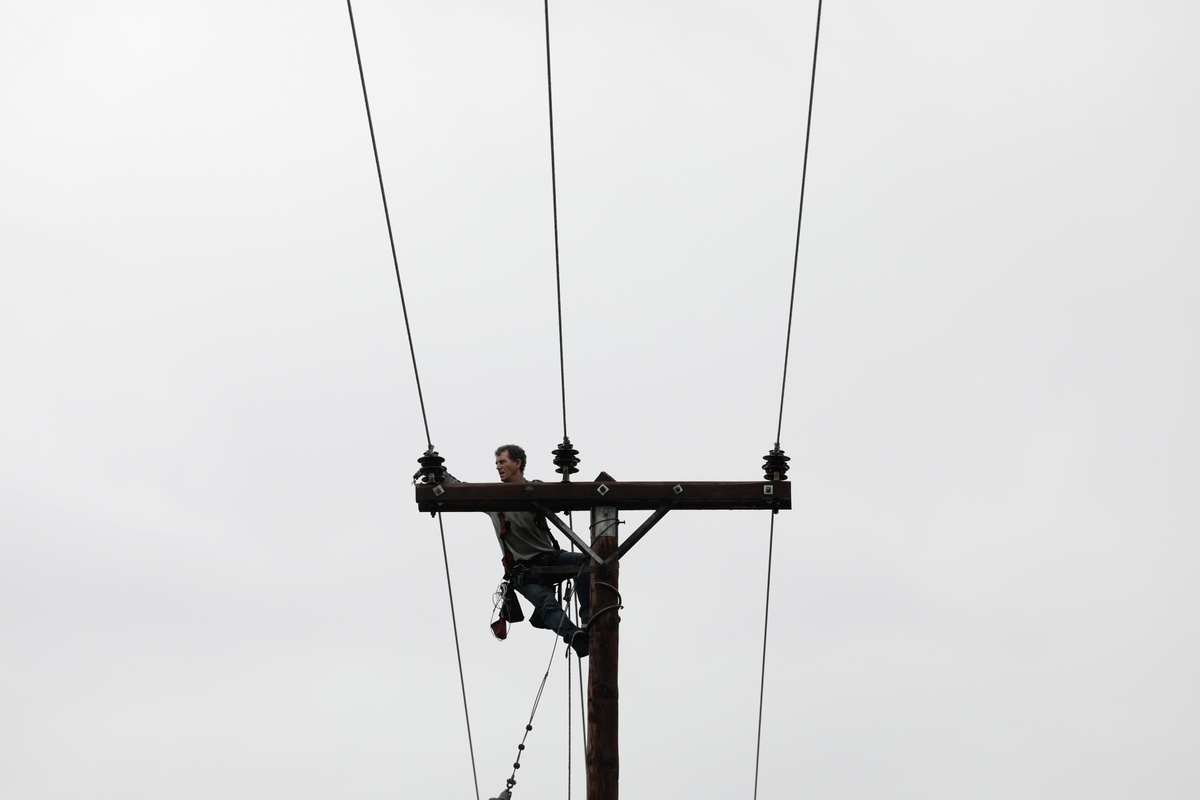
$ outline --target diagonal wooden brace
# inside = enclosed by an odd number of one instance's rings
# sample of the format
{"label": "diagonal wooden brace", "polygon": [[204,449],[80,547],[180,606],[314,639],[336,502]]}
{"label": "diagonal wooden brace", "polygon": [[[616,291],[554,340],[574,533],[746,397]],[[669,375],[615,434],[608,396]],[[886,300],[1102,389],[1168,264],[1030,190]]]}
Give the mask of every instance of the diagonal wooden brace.
{"label": "diagonal wooden brace", "polygon": [[627,552],[659,521],[671,510],[677,501],[666,501],[629,536],[603,563],[607,565],[618,561]]}
{"label": "diagonal wooden brace", "polygon": [[594,561],[598,563],[606,563],[600,556],[555,514],[538,503],[534,502],[531,506],[541,513],[585,554]]}

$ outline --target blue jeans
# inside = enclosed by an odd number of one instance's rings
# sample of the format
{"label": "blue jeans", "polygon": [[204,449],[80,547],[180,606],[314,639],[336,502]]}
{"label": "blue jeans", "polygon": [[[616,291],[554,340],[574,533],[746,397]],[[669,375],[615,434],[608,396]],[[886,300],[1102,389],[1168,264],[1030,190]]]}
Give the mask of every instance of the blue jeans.
{"label": "blue jeans", "polygon": [[[554,584],[562,581],[571,576],[541,576],[531,575],[515,589],[532,604],[537,617],[531,617],[531,624],[539,616],[543,627],[553,630],[569,644],[574,634],[580,630],[565,614],[555,596]],[[582,566],[591,562],[584,553],[561,551],[554,553],[547,553],[526,561],[517,563],[531,566]],[[574,584],[579,604],[580,620],[587,624],[590,598],[590,575],[585,573],[576,579]],[[543,582],[529,582],[532,578]]]}

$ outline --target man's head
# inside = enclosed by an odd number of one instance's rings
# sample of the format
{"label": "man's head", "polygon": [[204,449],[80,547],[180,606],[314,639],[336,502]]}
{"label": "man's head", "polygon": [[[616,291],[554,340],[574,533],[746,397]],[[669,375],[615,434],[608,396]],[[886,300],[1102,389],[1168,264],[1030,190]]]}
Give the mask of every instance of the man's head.
{"label": "man's head", "polygon": [[507,444],[497,448],[495,452],[496,459],[495,463],[501,482],[521,482],[525,480],[523,474],[527,459],[524,449],[517,445]]}

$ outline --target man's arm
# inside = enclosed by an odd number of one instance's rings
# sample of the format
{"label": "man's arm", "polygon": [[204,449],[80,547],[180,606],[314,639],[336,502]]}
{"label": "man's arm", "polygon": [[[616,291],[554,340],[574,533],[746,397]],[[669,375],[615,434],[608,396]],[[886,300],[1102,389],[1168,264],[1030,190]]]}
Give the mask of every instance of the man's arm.
{"label": "man's arm", "polygon": [[[424,470],[423,468],[416,471],[413,476],[413,484],[428,483],[423,480],[424,474]],[[444,473],[444,482],[449,483],[464,483],[446,470]]]}
{"label": "man's arm", "polygon": [[[503,526],[497,512],[481,512],[488,514],[492,521],[496,538],[502,554],[502,559],[509,556],[509,552],[503,541]],[[444,474],[444,483],[465,483],[446,471]],[[413,477],[413,484],[424,483],[423,479],[424,475],[423,470],[418,470]]]}

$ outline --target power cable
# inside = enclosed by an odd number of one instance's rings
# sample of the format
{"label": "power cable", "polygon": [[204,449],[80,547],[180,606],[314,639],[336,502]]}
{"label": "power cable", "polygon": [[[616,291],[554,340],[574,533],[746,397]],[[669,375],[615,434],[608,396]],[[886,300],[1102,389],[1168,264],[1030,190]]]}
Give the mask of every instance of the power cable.
{"label": "power cable", "polygon": [[[794,301],[797,282],[799,249],[802,224],[814,98],[822,5],[822,0],[818,0],[817,8],[803,157],[801,182],[792,276],[779,411],[774,453],[782,462],[778,465],[786,472],[780,444],[790,347],[790,342],[794,312]],[[772,513],[770,524],[764,621],[763,647],[760,676],[760,695],[756,739],[756,751],[753,798],[757,797],[761,749],[761,735],[765,687],[765,672],[769,625],[770,587],[773,555],[774,513]],[[776,480],[782,476],[776,473]]]}
{"label": "power cable", "polygon": [[438,517],[450,605],[451,617],[454,634],[456,652],[464,710],[476,798],[480,799],[477,774],[471,734],[467,697],[454,606],[450,571],[442,517],[439,512]]}
{"label": "power cable", "polygon": [[[369,103],[369,99],[351,0],[347,0],[347,7],[368,124],[388,235],[390,249],[402,306],[402,310],[426,439],[429,449],[427,453],[434,453],[423,396],[408,312],[398,263],[398,259],[375,132]],[[450,571],[442,517],[438,513],[438,520],[445,567],[450,608],[455,644],[474,785],[476,798],[479,800],[478,780],[470,726],[469,712],[454,605]]]}
{"label": "power cable", "polygon": [[563,431],[564,440],[568,448],[565,380],[565,359],[564,354],[561,291],[559,234],[557,203],[556,174],[552,88],[550,30],[548,0],[544,0],[547,76],[549,130],[553,220],[555,259],[555,269],[557,304],[558,338],[560,354],[560,377]]}
{"label": "power cable", "polygon": [[764,627],[763,646],[760,679],[760,693],[756,742],[756,751],[754,789],[753,798],[757,797],[761,743],[762,716],[764,699],[766,654],[767,650],[767,637],[769,618],[771,572],[773,549],[773,535],[775,514],[771,515],[767,573],[765,609],[764,614]]}
{"label": "power cable", "polygon": [[789,308],[780,403],[775,446],[778,450],[781,433],[789,356],[794,307],[794,301],[797,282],[799,248],[802,222],[813,107],[822,0],[818,0],[814,45],[803,159],[799,204]]}
{"label": "power cable", "polygon": [[401,302],[407,337],[427,444],[431,452],[433,449],[426,412],[404,292],[398,264],[398,259],[377,144],[372,117],[356,28],[351,4],[351,0],[347,0],[347,5],[368,123],[390,247]]}

